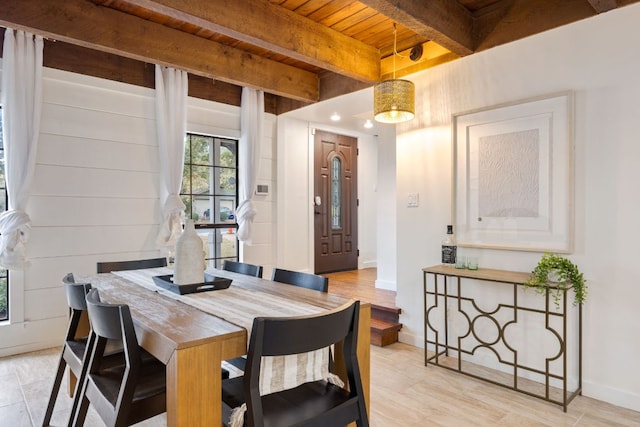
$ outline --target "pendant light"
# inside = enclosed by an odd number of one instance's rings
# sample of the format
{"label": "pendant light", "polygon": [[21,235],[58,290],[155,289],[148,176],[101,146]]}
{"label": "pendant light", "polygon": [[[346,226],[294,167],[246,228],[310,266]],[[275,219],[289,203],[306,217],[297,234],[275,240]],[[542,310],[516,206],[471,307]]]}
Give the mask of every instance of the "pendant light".
{"label": "pendant light", "polygon": [[379,83],[374,86],[374,117],[376,121],[384,123],[401,123],[413,119],[415,115],[415,86],[413,82],[406,80],[395,78],[395,57],[398,55],[396,46],[397,40],[397,33],[396,24],[394,23],[393,74],[393,79],[384,81]]}

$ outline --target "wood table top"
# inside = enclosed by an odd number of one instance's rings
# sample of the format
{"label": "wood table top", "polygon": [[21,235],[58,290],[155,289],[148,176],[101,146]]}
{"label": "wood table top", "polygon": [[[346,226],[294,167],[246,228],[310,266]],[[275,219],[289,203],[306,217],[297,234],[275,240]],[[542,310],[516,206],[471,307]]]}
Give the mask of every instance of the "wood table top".
{"label": "wood table top", "polygon": [[[177,349],[187,348],[218,340],[241,339],[247,343],[247,331],[241,327],[189,305],[139,286],[124,278],[111,273],[104,273],[86,277],[93,287],[99,288],[101,298],[107,302],[117,304],[127,304],[130,308],[141,346],[153,353],[157,358],[166,363],[173,352]],[[216,276],[232,279],[232,285],[286,298],[330,310],[349,303],[349,299],[341,296],[324,293],[232,272],[208,268],[207,272]]]}

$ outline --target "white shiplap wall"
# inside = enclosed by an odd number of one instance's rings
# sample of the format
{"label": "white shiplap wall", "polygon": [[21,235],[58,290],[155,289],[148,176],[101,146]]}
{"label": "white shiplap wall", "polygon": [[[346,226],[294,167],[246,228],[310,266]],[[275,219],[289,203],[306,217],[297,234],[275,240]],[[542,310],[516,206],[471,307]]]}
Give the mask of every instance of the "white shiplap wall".
{"label": "white shiplap wall", "polygon": [[[159,198],[159,170],[155,125],[154,90],[51,69],[44,70],[42,119],[35,176],[27,210],[32,220],[32,231],[27,250],[33,265],[23,273],[12,273],[11,324],[0,325],[0,356],[58,345],[62,339],[67,320],[66,302],[60,280],[65,273],[88,274],[95,272],[96,261],[143,258],[160,256],[155,241],[161,216]],[[188,104],[188,130],[219,136],[238,138],[240,124],[238,107],[190,98]],[[274,262],[272,246],[274,203],[271,195],[258,199],[258,214],[255,227],[254,245],[243,249],[245,261],[271,266]],[[274,116],[266,115],[266,132],[259,179],[275,190],[273,175]],[[19,296],[21,285],[25,292]]]}

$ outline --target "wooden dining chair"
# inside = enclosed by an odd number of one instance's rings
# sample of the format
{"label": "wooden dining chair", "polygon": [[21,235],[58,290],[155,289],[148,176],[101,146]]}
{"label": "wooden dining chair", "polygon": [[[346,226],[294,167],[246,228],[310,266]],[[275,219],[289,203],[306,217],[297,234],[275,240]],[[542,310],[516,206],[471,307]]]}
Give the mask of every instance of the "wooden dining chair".
{"label": "wooden dining chair", "polygon": [[[355,302],[346,307],[315,315],[289,318],[277,317],[254,319],[248,353],[247,367],[244,376],[223,381],[222,391],[223,413],[228,414],[245,403],[244,426],[254,427],[273,426],[343,426],[355,421],[358,427],[369,426],[359,365],[356,352],[359,317],[359,301]],[[349,390],[324,380],[303,383],[292,388],[261,396],[259,390],[262,358],[269,356],[282,356],[305,353],[325,348],[342,342]]]}
{"label": "wooden dining chair", "polygon": [[114,271],[118,271],[139,269],[163,267],[167,266],[167,258],[152,258],[150,259],[120,261],[97,262],[97,273],[106,273]]}
{"label": "wooden dining chair", "polygon": [[255,277],[262,278],[263,268],[262,266],[241,262],[225,260],[223,264],[223,270],[234,272],[251,276]]}
{"label": "wooden dining chair", "polygon": [[[82,385],[79,408],[73,422],[73,426],[82,426],[90,403],[107,426],[127,426],[155,416],[166,411],[166,376],[165,365],[156,359],[142,358],[143,352],[138,343],[129,307],[124,304],[110,304],[101,302],[97,289],[91,289],[86,297],[88,314],[92,329],[90,337],[90,355],[87,374]],[[103,370],[104,351],[107,340],[122,340],[126,364]]]}
{"label": "wooden dining chair", "polygon": [[329,279],[323,276],[307,273],[299,272],[276,268],[273,268],[272,280],[278,282],[289,284],[315,290],[323,292],[328,292],[328,287]]}

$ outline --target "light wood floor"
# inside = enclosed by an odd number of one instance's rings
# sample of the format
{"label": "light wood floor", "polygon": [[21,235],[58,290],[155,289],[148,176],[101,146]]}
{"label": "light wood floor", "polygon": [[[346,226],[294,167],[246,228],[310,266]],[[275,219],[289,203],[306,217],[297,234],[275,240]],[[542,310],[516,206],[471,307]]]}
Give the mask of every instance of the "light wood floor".
{"label": "light wood floor", "polygon": [[[581,396],[574,399],[565,414],[559,406],[497,386],[433,366],[424,367],[424,350],[400,343],[384,347],[371,346],[371,394],[370,423],[373,427],[474,426],[599,426],[640,426],[640,413]],[[29,427],[41,425],[60,349],[55,348],[0,359],[0,427]],[[349,287],[354,292],[361,292],[365,301],[374,302],[379,290],[371,290],[375,271],[363,270],[359,272],[333,273],[330,277],[330,292],[346,291]],[[72,401],[61,392],[52,423],[55,427],[64,425]],[[148,427],[167,425],[162,415],[137,425]],[[99,427],[103,425],[91,410],[86,425]],[[360,289],[352,283],[361,280],[367,290]],[[380,298],[393,296],[395,302],[395,294],[383,291]]]}

